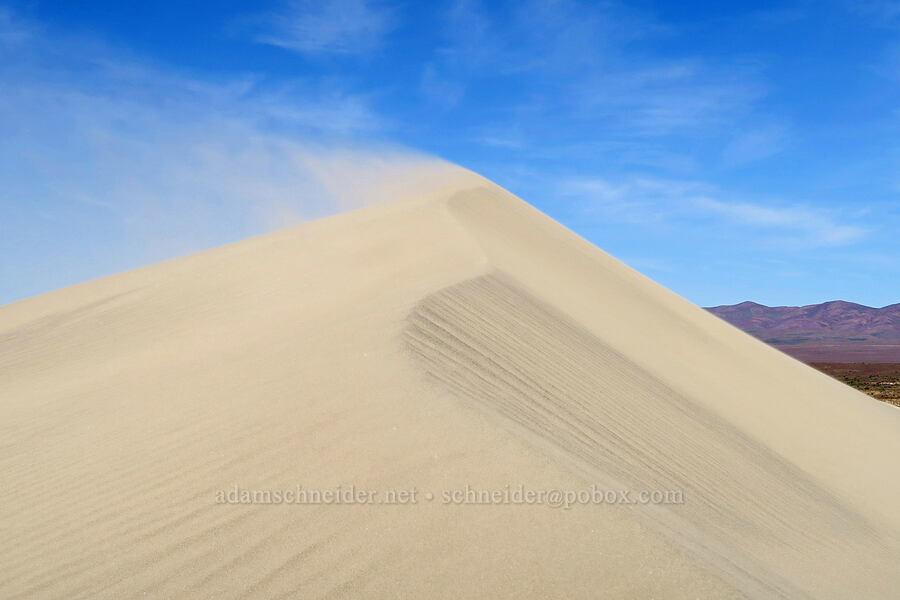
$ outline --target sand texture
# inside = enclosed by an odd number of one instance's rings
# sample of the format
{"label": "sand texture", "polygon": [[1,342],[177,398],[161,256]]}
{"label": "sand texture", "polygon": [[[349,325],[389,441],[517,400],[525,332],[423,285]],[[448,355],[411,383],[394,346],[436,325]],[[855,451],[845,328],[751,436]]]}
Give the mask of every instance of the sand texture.
{"label": "sand texture", "polygon": [[[0,598],[896,598],[900,585],[900,409],[876,401],[776,351],[638,274],[505,191],[469,172],[451,170],[432,191],[35,297],[0,308]],[[445,503],[446,492],[473,489],[679,491],[682,502],[665,504]],[[222,503],[219,494],[233,490],[293,490],[363,489],[378,491],[378,501],[336,504]],[[380,502],[392,490],[415,491],[415,502]]]}

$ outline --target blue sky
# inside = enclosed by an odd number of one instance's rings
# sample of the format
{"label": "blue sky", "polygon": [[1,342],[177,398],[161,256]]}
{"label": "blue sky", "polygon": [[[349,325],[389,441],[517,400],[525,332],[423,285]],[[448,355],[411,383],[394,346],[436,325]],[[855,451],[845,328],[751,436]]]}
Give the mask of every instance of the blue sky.
{"label": "blue sky", "polygon": [[343,179],[332,165],[350,162],[375,178],[381,168],[437,155],[491,178],[643,273],[702,306],[748,300],[777,305],[844,299],[878,307],[900,300],[900,0],[790,2],[581,2],[561,0],[396,2],[357,0],[270,2],[31,2],[0,4],[0,304],[100,276],[211,247],[345,208],[321,174]]}

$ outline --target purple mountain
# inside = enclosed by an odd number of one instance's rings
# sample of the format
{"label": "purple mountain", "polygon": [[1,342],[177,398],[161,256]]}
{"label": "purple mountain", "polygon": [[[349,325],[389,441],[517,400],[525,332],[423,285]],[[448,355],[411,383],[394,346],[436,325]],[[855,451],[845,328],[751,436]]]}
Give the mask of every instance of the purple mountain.
{"label": "purple mountain", "polygon": [[740,304],[712,307],[707,310],[739,328],[799,359],[809,362],[900,362],[900,303],[880,308],[874,308],[843,301],[833,301],[820,304],[797,307],[770,307],[747,301]]}

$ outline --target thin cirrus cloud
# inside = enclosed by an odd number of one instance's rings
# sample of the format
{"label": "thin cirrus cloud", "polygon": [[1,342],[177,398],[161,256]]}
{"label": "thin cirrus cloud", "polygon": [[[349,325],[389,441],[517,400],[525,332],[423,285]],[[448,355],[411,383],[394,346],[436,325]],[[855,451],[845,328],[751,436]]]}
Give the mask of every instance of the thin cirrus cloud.
{"label": "thin cirrus cloud", "polygon": [[[441,92],[439,87],[455,90],[448,105],[455,106],[464,99],[457,90],[466,89],[466,98],[480,98],[482,107],[503,115],[494,119],[493,125],[515,128],[524,124],[519,114],[527,110],[529,122],[564,136],[610,136],[639,139],[677,135],[721,135],[748,118],[769,90],[760,80],[759,66],[750,61],[737,62],[685,55],[661,55],[652,48],[669,33],[651,16],[612,3],[594,4],[562,0],[530,0],[498,6],[471,0],[457,0],[443,14],[442,41],[423,70],[423,92],[429,97]],[[742,148],[736,148],[735,154],[760,153],[760,144],[748,139]]]}
{"label": "thin cirrus cloud", "polygon": [[461,100],[465,93],[465,87],[462,82],[456,81],[443,77],[434,66],[432,63],[426,66],[422,75],[420,83],[420,90],[425,98],[432,104],[445,108],[452,108]]}
{"label": "thin cirrus cloud", "polygon": [[726,146],[723,151],[723,162],[729,167],[746,165],[775,155],[782,151],[788,138],[787,130],[781,125],[755,126],[738,133],[734,137]]}
{"label": "thin cirrus cloud", "polygon": [[859,14],[870,19],[876,24],[886,27],[895,27],[900,26],[900,1],[896,0],[851,0],[846,3],[849,8]]}
{"label": "thin cirrus cloud", "polygon": [[868,229],[841,215],[822,209],[815,210],[807,206],[778,204],[766,204],[756,201],[727,201],[715,198],[722,193],[713,185],[699,181],[687,181],[642,177],[631,177],[615,180],[594,177],[590,178],[572,178],[562,181],[557,189],[561,197],[578,197],[586,204],[586,216],[646,227],[659,225],[672,226],[688,230],[694,227],[707,227],[711,222],[721,229],[755,231],[757,243],[797,248],[837,247],[858,242],[868,233]]}
{"label": "thin cirrus cloud", "polygon": [[256,42],[275,46],[309,56],[336,55],[359,55],[368,53],[379,48],[385,37],[397,25],[396,12],[384,3],[371,0],[340,0],[328,1],[306,0],[294,0],[284,4],[279,10],[252,18],[259,30],[254,37]]}
{"label": "thin cirrus cloud", "polygon": [[791,236],[787,241],[815,247],[839,246],[849,244],[860,240],[869,232],[866,228],[850,223],[846,223],[825,211],[800,206],[776,207],[740,202],[732,203],[706,198],[697,200],[699,207],[721,216],[736,224],[766,229],[772,232],[783,232]]}
{"label": "thin cirrus cloud", "polygon": [[752,72],[739,79],[721,74],[713,67],[692,60],[670,61],[636,63],[630,62],[619,64],[599,74],[577,82],[570,97],[577,101],[572,107],[578,117],[602,122],[604,129],[617,134],[644,137],[656,137],[675,134],[709,135],[718,131],[723,127],[738,123],[751,112],[753,106],[765,93],[764,89],[753,81]]}
{"label": "thin cirrus cloud", "polygon": [[6,7],[0,6],[0,44],[12,44],[26,40],[30,34],[30,28],[22,22],[17,21],[11,13]]}
{"label": "thin cirrus cloud", "polygon": [[588,218],[609,220],[639,226],[654,226],[671,220],[684,204],[694,196],[711,192],[712,187],[696,181],[681,181],[639,176],[630,176],[619,178],[583,177],[574,177],[563,179],[557,184],[556,192],[559,197],[580,203],[584,208],[584,213]]}

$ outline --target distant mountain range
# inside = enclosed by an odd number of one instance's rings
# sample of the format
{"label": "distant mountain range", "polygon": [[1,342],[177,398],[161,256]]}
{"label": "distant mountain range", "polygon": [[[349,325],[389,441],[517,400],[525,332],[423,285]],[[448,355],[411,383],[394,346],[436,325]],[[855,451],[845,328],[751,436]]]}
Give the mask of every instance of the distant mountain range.
{"label": "distant mountain range", "polygon": [[900,303],[878,308],[842,301],[834,301],[799,307],[771,307],[748,301],[738,304],[713,307],[705,309],[735,326],[801,360],[808,362],[900,362]]}

